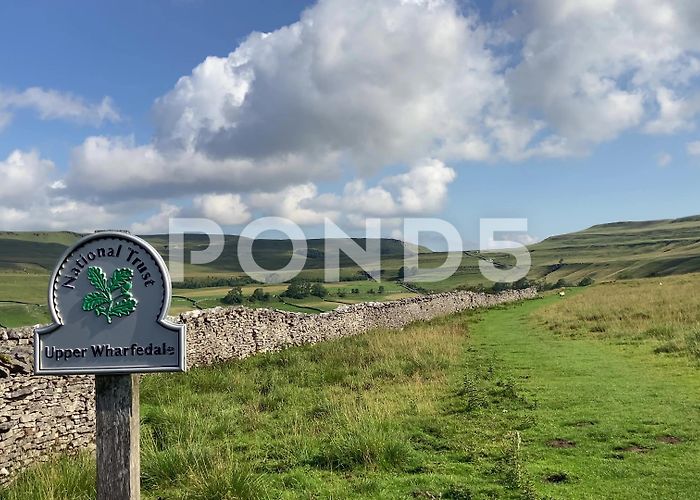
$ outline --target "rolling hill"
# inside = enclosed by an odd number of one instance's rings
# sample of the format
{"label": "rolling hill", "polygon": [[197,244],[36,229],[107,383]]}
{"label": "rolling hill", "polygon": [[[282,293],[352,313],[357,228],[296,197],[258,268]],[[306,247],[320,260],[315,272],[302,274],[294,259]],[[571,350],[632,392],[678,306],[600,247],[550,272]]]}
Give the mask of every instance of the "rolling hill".
{"label": "rolling hill", "polygon": [[[533,261],[528,279],[553,284],[561,280],[573,284],[588,276],[599,282],[700,272],[700,215],[677,219],[600,224],[580,231],[552,237],[529,247]],[[1,232],[0,237],[0,324],[16,325],[42,321],[46,316],[46,291],[49,273],[66,248],[82,235],[70,232]],[[238,236],[226,235],[224,253],[214,262],[207,265],[185,265],[186,276],[194,281],[193,287],[209,287],[205,304],[217,304],[226,284],[212,282],[218,278],[244,277],[237,256]],[[458,271],[447,280],[418,284],[426,291],[448,291],[460,286],[493,285],[480,274],[479,261],[488,259],[505,268],[513,261],[506,255],[465,251]],[[292,256],[292,244],[287,240],[268,240],[254,241],[253,250],[256,261],[265,268],[274,269],[284,267]],[[393,239],[381,239],[380,245],[382,256],[382,280],[395,280],[403,263],[404,243]],[[301,276],[310,279],[321,279],[323,275],[325,241],[321,239],[307,240],[308,250],[306,264]],[[340,275],[342,280],[362,280],[361,268],[341,252]],[[444,261],[446,254],[419,247],[420,266],[426,268],[438,266]],[[189,252],[206,248],[209,242],[206,235],[190,235],[185,240],[185,256],[189,262]],[[168,235],[151,235],[145,237],[168,261]],[[362,281],[347,281],[343,286],[361,289],[355,300],[375,300],[375,296],[365,295]],[[179,290],[180,294],[189,296],[196,291]],[[188,307],[191,297],[178,307]],[[363,248],[366,243],[363,239],[355,239]],[[323,304],[323,309],[339,305]]]}
{"label": "rolling hill", "polygon": [[636,222],[619,222],[596,225],[582,231],[551,237],[530,247],[534,265],[532,276],[536,278],[545,278],[549,281],[562,278],[572,281],[591,276],[600,281],[661,276],[690,273],[700,271],[700,215],[676,219]]}
{"label": "rolling hill", "polygon": [[[79,239],[82,235],[78,233],[68,232],[0,232],[0,270],[20,271],[41,274],[48,274],[67,247]],[[257,263],[262,267],[272,269],[284,267],[292,256],[292,243],[288,240],[266,239],[256,239],[253,245],[253,253]],[[224,249],[220,257],[211,264],[194,266],[187,269],[187,275],[237,274],[242,272],[237,255],[237,248],[240,237],[236,235],[226,235]],[[307,253],[306,270],[319,270],[324,268],[324,253],[326,239],[308,239],[307,244]],[[395,239],[380,239],[381,257],[388,259],[403,259],[404,243]],[[194,234],[185,236],[185,260],[189,261],[189,252],[207,249],[210,239],[205,235]],[[165,234],[143,236],[146,240],[154,246],[167,262],[169,255],[169,236]],[[340,263],[341,268],[351,268],[357,272],[357,265],[341,252]],[[352,238],[355,242],[364,248],[367,242],[362,238]],[[424,247],[417,247],[418,253],[429,253],[432,251]],[[337,240],[328,240],[329,246],[337,245]]]}
{"label": "rolling hill", "polygon": [[[647,221],[618,222],[596,225],[581,231],[551,237],[529,247],[533,264],[527,278],[553,284],[563,279],[570,283],[577,283],[586,276],[598,281],[610,281],[635,278],[654,277],[700,272],[700,215],[684,218]],[[436,291],[444,291],[460,286],[490,285],[482,276],[479,267],[479,260],[489,259],[505,268],[514,263],[513,258],[497,253],[481,253],[477,251],[465,251],[458,271],[449,280],[424,284],[424,288]],[[435,262],[438,266],[445,258],[445,253],[435,252],[421,257],[421,262]]]}

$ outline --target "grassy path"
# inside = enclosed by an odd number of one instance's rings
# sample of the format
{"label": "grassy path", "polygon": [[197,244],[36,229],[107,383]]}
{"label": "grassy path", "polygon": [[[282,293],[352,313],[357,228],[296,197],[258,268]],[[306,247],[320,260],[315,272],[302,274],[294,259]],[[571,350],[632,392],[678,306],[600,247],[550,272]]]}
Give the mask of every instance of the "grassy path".
{"label": "grassy path", "polygon": [[552,297],[501,310],[488,311],[478,315],[479,322],[471,327],[471,359],[488,358],[500,376],[513,380],[518,398],[525,402],[512,418],[511,426],[521,425],[522,448],[521,455],[524,468],[538,493],[560,498],[628,498],[633,499],[696,498],[700,489],[700,371],[683,358],[661,356],[642,346],[598,340],[560,336],[534,324],[529,313],[560,298]]}

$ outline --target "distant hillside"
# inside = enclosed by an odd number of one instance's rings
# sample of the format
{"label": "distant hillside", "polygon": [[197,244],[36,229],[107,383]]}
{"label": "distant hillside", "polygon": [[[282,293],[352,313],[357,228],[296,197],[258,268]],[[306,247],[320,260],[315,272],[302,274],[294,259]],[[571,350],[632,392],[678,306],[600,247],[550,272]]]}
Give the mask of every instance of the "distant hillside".
{"label": "distant hillside", "polygon": [[563,279],[575,281],[589,275],[598,280],[607,280],[661,276],[696,272],[700,272],[700,215],[676,219],[646,221],[618,222],[596,225],[582,231],[551,237],[530,247],[534,265],[531,276],[537,278],[546,277],[547,281]]}
{"label": "distant hillside", "polygon": [[[560,279],[576,282],[589,275],[598,281],[700,272],[700,215],[671,220],[616,222],[596,225],[581,231],[551,237],[530,247],[533,263],[530,278],[555,282]],[[40,274],[48,273],[67,246],[79,238],[80,234],[68,232],[0,232],[0,270]],[[186,267],[186,275],[237,274],[241,271],[237,256],[238,235],[226,235],[224,253],[214,263],[203,266]],[[288,240],[255,240],[253,251],[257,262],[264,268],[281,268],[291,259],[292,245]],[[435,284],[431,289],[448,289],[463,284],[474,284],[485,281],[479,272],[478,261],[487,257],[476,252],[465,252],[459,271],[453,278],[441,284]],[[394,239],[382,239],[380,243],[385,277],[394,277],[402,263],[404,243]],[[305,271],[310,275],[320,275],[324,265],[325,239],[309,239]],[[439,265],[444,259],[444,254],[421,247],[411,249],[421,254],[421,265]],[[210,242],[205,235],[188,235],[185,241],[186,261],[190,251],[205,249]],[[168,235],[152,235],[144,237],[168,260]],[[346,275],[356,273],[360,268],[341,252],[340,265]],[[488,257],[507,266],[508,260],[489,253]],[[354,239],[361,246],[365,246],[365,239]]]}
{"label": "distant hillside", "polygon": [[[81,237],[81,234],[69,232],[0,232],[0,269],[40,273],[49,273],[67,247]],[[292,244],[289,240],[257,239],[253,245],[253,253],[258,264],[265,268],[280,268],[287,264],[292,255]],[[197,266],[197,273],[238,273],[242,272],[237,255],[239,236],[226,234],[224,251],[216,261],[205,266]],[[324,268],[324,251],[326,243],[325,239],[309,239],[307,243],[307,260],[305,269],[318,270]],[[394,239],[380,239],[381,258],[392,259],[399,259],[403,257],[404,243]],[[195,234],[185,237],[185,249],[186,261],[189,261],[189,252],[207,248],[209,244],[208,236]],[[169,257],[168,234],[162,235],[149,235],[145,237],[161,254],[167,262]],[[357,268],[355,263],[341,253],[340,266]],[[423,247],[409,249],[421,253],[431,253],[430,249]],[[355,238],[354,241],[364,248],[366,244],[365,239]],[[329,240],[330,246],[337,245],[337,240]]]}

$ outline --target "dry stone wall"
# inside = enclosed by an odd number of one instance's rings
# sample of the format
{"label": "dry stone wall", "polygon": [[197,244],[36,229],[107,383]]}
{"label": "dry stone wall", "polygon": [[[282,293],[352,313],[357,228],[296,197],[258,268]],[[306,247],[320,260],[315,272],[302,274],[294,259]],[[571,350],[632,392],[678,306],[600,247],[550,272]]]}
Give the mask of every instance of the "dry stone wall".
{"label": "dry stone wall", "polygon": [[31,327],[0,332],[0,428],[0,484],[6,482],[13,473],[36,461],[46,459],[53,452],[94,448],[94,378],[89,376],[37,377],[32,375],[33,361],[32,339],[33,333]]}
{"label": "dry stone wall", "polygon": [[[376,328],[399,328],[409,323],[474,308],[484,307],[536,297],[537,293],[533,288],[494,295],[460,292],[437,294],[383,303],[366,303],[344,306],[330,312],[314,315],[265,309],[251,309],[242,307],[220,308],[185,313],[174,319],[187,325],[187,355],[189,368],[234,359],[241,359],[257,353],[276,351],[292,346],[314,343],[360,334]],[[94,376],[45,377],[32,375],[32,327],[11,330],[0,329],[0,468],[0,484],[7,482],[14,474],[33,462],[45,460],[54,452],[94,449]]]}
{"label": "dry stone wall", "polygon": [[495,305],[534,297],[538,294],[534,288],[493,294],[482,294],[470,292],[455,292],[428,295],[388,302],[372,302],[342,306],[333,311],[319,314],[307,314],[265,309],[253,309],[241,307],[224,308],[220,307],[202,311],[193,311],[180,315],[179,320],[187,325],[187,354],[189,366],[204,365],[233,358],[240,359],[257,353],[274,351],[297,345],[308,344],[355,335],[377,328],[398,328],[418,320],[425,320],[464,310]]}

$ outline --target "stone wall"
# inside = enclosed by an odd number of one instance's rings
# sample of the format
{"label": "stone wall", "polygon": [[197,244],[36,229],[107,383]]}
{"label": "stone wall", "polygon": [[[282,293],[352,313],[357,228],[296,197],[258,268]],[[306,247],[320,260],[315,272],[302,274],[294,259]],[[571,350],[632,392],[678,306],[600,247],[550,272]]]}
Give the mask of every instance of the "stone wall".
{"label": "stone wall", "polygon": [[[314,315],[265,309],[251,309],[242,307],[220,308],[185,313],[174,319],[187,325],[187,355],[189,368],[234,359],[241,359],[257,353],[275,351],[292,346],[319,342],[363,333],[374,328],[398,328],[417,320],[425,320],[459,311],[537,297],[534,289],[518,291],[507,291],[497,295],[457,292],[431,295],[382,303],[366,303],[344,306],[330,312]],[[48,377],[32,376],[32,327],[0,331],[0,468],[0,484],[8,481],[13,474],[34,462],[47,459],[54,452],[94,448],[94,377],[88,376]]]}
{"label": "stone wall", "polygon": [[0,484],[6,482],[13,473],[36,461],[45,459],[53,452],[94,448],[94,376],[42,377],[32,376],[33,360],[32,342],[33,332],[32,327],[5,331],[0,329],[0,434]]}
{"label": "stone wall", "polygon": [[333,311],[319,314],[308,314],[266,309],[253,309],[241,307],[225,308],[219,307],[203,311],[193,311],[180,315],[179,320],[187,325],[187,350],[188,366],[204,365],[233,358],[240,359],[256,353],[275,351],[291,346],[312,343],[360,334],[375,328],[398,328],[415,321],[428,319],[468,309],[483,307],[535,297],[537,293],[535,289],[507,291],[494,295],[469,292],[455,292],[429,295],[387,302],[371,302],[339,307]]}

